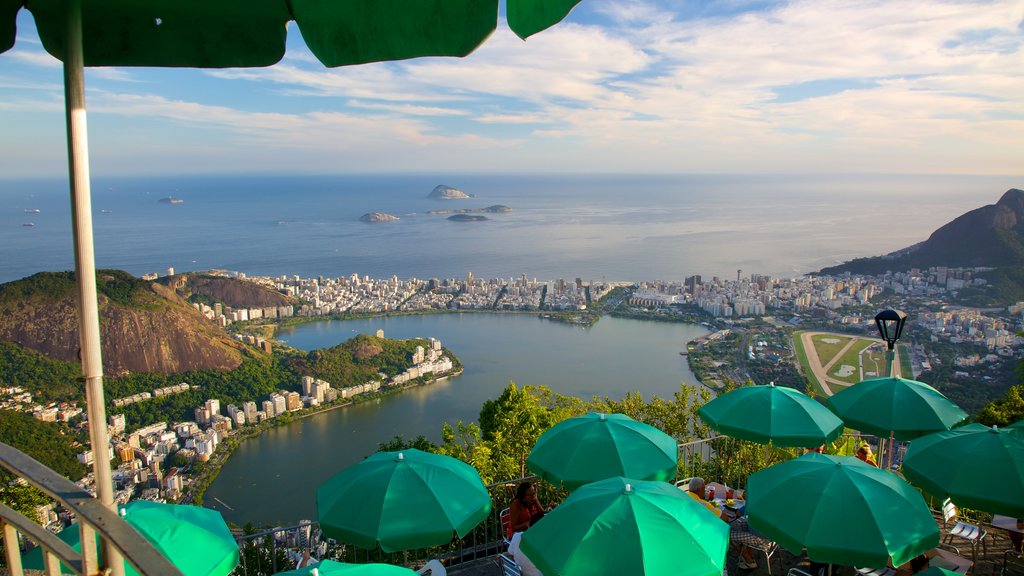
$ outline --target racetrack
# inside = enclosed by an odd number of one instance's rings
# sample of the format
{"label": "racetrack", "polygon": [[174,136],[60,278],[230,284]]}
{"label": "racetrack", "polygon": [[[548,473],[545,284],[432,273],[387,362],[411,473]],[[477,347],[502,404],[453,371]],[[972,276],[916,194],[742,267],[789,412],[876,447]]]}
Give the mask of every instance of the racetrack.
{"label": "racetrack", "polygon": [[[799,335],[807,358],[807,364],[824,392],[825,396],[830,396],[834,393],[832,389],[840,389],[850,386],[850,384],[829,376],[829,372],[836,362],[840,360],[847,351],[861,340],[882,341],[878,339],[870,338],[854,337],[823,366],[813,342],[815,336],[835,335],[844,338],[850,338],[849,334],[835,334],[823,332],[804,332]],[[893,365],[895,374],[900,376],[900,366],[899,349],[897,346],[897,355]]]}

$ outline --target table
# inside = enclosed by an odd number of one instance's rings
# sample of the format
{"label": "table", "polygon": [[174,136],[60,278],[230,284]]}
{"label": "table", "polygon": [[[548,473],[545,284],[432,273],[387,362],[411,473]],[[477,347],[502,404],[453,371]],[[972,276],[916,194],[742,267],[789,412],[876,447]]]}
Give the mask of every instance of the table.
{"label": "table", "polygon": [[998,515],[994,515],[991,522],[992,526],[1011,532],[1015,532],[1019,534],[1024,534],[1024,522],[1013,517]]}
{"label": "table", "polygon": [[1012,517],[999,515],[994,515],[990,525],[1004,530],[1008,532],[1014,548],[1019,551],[1024,549],[1024,521]]}
{"label": "table", "polygon": [[973,565],[973,562],[954,553],[940,548],[936,548],[925,554],[929,557],[929,561],[930,566],[937,566],[957,573],[966,574]]}

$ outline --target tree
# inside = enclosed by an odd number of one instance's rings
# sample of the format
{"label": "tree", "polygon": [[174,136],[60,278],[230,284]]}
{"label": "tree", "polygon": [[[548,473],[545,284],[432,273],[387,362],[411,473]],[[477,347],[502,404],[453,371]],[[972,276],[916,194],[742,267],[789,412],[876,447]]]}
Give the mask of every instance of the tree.
{"label": "tree", "polygon": [[994,425],[1002,427],[1024,419],[1024,383],[1014,385],[1005,393],[1003,397],[995,400],[986,405],[979,413],[977,418],[978,422],[989,426]]}

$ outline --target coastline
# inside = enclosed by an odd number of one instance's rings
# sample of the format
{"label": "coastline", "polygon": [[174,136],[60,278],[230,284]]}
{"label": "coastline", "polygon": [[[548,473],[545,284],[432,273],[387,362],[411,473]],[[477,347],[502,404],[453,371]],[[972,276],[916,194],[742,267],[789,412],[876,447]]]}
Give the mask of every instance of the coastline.
{"label": "coastline", "polygon": [[464,370],[461,366],[457,369],[438,377],[420,381],[415,381],[370,394],[360,395],[354,400],[348,399],[343,402],[336,402],[328,405],[302,409],[288,414],[286,418],[276,418],[242,429],[239,433],[230,435],[225,441],[218,445],[212,457],[203,466],[198,476],[188,485],[193,489],[184,491],[178,502],[188,502],[202,507],[204,493],[216,479],[221,469],[236,449],[245,441],[257,437],[274,428],[289,425],[299,420],[400,393],[413,388],[428,386],[461,375]]}

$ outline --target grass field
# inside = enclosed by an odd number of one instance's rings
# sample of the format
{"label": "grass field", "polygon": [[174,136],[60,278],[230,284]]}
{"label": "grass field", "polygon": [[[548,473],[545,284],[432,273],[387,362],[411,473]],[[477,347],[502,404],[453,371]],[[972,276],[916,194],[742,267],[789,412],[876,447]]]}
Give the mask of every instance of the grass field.
{"label": "grass field", "polygon": [[850,337],[831,334],[815,335],[812,340],[816,352],[822,366],[827,365],[839,352],[842,348],[848,344],[851,339]]}
{"label": "grass field", "polygon": [[[884,347],[880,347],[875,343],[869,340],[859,340],[840,358],[830,371],[829,376],[850,384],[854,384],[862,380],[861,373],[861,367],[864,371],[864,377],[868,377],[868,372],[872,372],[876,375],[883,373],[885,369]],[[852,366],[854,370],[851,374],[841,375],[838,371],[842,365]]]}
{"label": "grass field", "polygon": [[803,345],[801,338],[802,331],[797,331],[793,333],[792,338],[795,352],[798,359],[800,370],[808,382],[807,389],[809,393],[813,392],[813,396],[824,397],[824,391],[821,385],[810,368],[807,357],[807,353]]}

